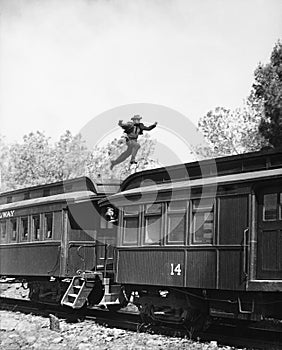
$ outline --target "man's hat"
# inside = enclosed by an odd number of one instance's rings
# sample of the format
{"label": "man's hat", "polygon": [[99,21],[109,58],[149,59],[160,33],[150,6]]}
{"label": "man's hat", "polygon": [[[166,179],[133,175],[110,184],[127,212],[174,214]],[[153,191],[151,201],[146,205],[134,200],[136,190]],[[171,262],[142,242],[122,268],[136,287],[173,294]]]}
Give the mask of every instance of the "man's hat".
{"label": "man's hat", "polygon": [[139,115],[134,115],[131,119],[131,120],[135,120],[136,119],[140,120],[143,118]]}

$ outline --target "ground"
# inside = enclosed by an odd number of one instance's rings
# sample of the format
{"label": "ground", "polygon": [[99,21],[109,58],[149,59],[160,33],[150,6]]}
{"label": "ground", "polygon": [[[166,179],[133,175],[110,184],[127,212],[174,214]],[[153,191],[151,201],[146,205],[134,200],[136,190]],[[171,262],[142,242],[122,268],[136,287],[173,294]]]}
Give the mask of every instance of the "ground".
{"label": "ground", "polygon": [[[140,333],[107,327],[96,324],[92,321],[87,320],[79,323],[68,323],[64,320],[60,320],[60,330],[56,331],[50,330],[50,319],[44,317],[24,314],[19,312],[6,311],[0,310],[0,350],[59,350],[63,349],[72,350],[139,350],[143,349],[150,350],[178,350],[182,349],[197,350],[202,350],[231,349],[231,347],[219,347],[216,342],[212,342],[205,344],[181,338],[176,338],[146,333]],[[27,291],[22,288],[20,284],[16,284],[8,288],[7,285],[0,284],[0,291],[2,295],[13,297],[27,298]]]}

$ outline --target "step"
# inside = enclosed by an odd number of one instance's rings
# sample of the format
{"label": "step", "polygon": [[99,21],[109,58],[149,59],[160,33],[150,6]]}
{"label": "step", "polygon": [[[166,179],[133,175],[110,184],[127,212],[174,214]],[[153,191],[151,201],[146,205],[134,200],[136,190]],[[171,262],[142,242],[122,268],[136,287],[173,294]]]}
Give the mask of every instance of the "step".
{"label": "step", "polygon": [[81,286],[75,285],[72,287],[75,289],[79,289],[79,291],[82,287],[82,284]]}
{"label": "step", "polygon": [[67,306],[73,307],[73,303],[69,302],[64,302],[64,305]]}
{"label": "step", "polygon": [[78,294],[68,294],[68,297],[77,298]]}

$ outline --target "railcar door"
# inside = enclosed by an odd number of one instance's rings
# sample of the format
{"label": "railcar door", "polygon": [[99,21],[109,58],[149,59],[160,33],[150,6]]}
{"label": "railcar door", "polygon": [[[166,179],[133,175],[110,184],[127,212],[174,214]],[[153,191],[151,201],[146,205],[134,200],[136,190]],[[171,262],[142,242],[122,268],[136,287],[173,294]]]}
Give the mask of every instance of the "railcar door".
{"label": "railcar door", "polygon": [[275,187],[265,189],[261,191],[258,196],[258,226],[257,249],[257,279],[282,279],[282,186],[280,185]]}

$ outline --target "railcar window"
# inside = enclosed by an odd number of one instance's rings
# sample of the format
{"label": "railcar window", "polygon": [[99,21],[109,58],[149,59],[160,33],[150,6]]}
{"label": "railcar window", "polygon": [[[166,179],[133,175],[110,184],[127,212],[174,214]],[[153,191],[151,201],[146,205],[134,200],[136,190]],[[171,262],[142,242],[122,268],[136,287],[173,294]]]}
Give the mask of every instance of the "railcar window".
{"label": "railcar window", "polygon": [[193,200],[193,208],[192,212],[193,220],[193,229],[192,244],[213,244],[214,220],[214,209],[213,200],[208,199],[200,200]]}
{"label": "railcar window", "polygon": [[21,241],[27,241],[28,239],[28,217],[23,217],[20,222],[21,224],[20,228],[21,234],[20,232]]}
{"label": "railcar window", "polygon": [[6,243],[6,233],[7,235],[6,226],[6,219],[5,221],[1,221],[0,226],[0,236],[1,240],[0,242],[2,243]]}
{"label": "railcar window", "polygon": [[101,214],[100,219],[100,228],[103,229],[110,229],[114,227],[113,223],[109,221],[107,221]]}
{"label": "railcar window", "polygon": [[151,205],[146,205],[145,212],[145,231],[144,244],[149,245],[160,244],[161,236],[161,217],[162,219],[161,213],[162,205],[160,204],[153,204]]}
{"label": "railcar window", "polygon": [[124,220],[124,225],[123,240],[123,244],[126,245],[137,245],[138,241],[138,226],[139,222],[138,217],[125,217]]}
{"label": "railcar window", "polygon": [[161,203],[153,203],[155,204],[146,205],[146,213],[159,214],[161,213],[162,205]]}
{"label": "railcar window", "polygon": [[10,239],[13,243],[14,242],[17,240],[17,219],[13,219],[10,221],[11,229],[11,235]]}
{"label": "railcar window", "polygon": [[280,206],[279,210],[280,214],[279,213],[280,217],[280,220],[282,220],[282,193],[280,193],[280,203],[279,208]]}
{"label": "railcar window", "polygon": [[33,240],[39,240],[40,238],[40,215],[35,215],[33,216],[32,217],[32,234]]}
{"label": "railcar window", "polygon": [[138,243],[138,238],[139,216],[139,206],[127,206],[122,209],[123,211],[124,216],[123,223],[123,231],[122,244],[125,245],[137,245]]}
{"label": "railcar window", "polygon": [[44,235],[45,239],[51,239],[53,235],[53,213],[48,213],[44,215],[45,220],[44,225]]}
{"label": "railcar window", "polygon": [[263,201],[264,201],[263,220],[266,221],[273,221],[277,220],[277,208],[278,206],[277,193],[273,193],[269,194],[265,194],[264,197]]}
{"label": "railcar window", "polygon": [[140,210],[139,206],[134,205],[132,206],[127,206],[122,208],[124,209],[122,209],[124,213],[124,215],[138,215]]}
{"label": "railcar window", "polygon": [[184,245],[185,241],[186,220],[187,206],[187,202],[185,201],[176,201],[174,202],[170,202],[168,205],[168,225],[167,240],[167,244],[173,244]]}

